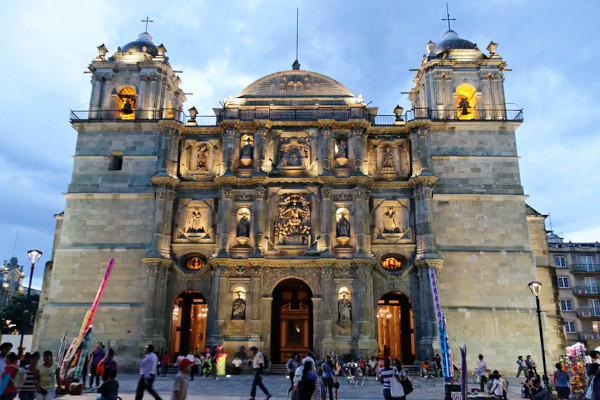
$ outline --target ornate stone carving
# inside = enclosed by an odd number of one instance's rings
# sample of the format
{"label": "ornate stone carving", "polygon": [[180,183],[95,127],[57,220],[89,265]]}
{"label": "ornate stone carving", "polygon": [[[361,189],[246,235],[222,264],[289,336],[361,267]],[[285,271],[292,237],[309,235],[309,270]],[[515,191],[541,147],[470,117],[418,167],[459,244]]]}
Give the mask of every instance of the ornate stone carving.
{"label": "ornate stone carving", "polygon": [[263,293],[271,293],[277,284],[281,281],[288,278],[298,278],[306,282],[311,289],[313,296],[322,293],[321,282],[320,280],[321,274],[317,273],[318,269],[316,268],[294,268],[279,267],[268,269],[268,273],[264,274],[263,287]]}
{"label": "ornate stone carving", "polygon": [[179,210],[176,215],[176,220],[174,236],[175,242],[214,242],[214,236],[213,232],[214,228],[214,212],[211,200],[201,201],[190,201],[183,200]]}
{"label": "ornate stone carving", "polygon": [[254,156],[254,146],[253,139],[251,135],[246,134],[242,138],[240,161],[243,167],[249,167],[252,163]]}
{"label": "ornate stone carving", "polygon": [[213,154],[214,147],[211,143],[204,141],[186,140],[188,141],[183,142],[182,151],[179,166],[181,176],[190,179],[197,179],[203,176],[211,173],[211,163],[215,158],[215,154]]}
{"label": "ornate stone carving", "polygon": [[310,152],[309,139],[308,137],[300,138],[291,137],[289,138],[280,138],[278,152],[279,156],[278,161],[277,168],[283,172],[286,171],[293,173],[293,171],[300,171],[305,169],[310,164]]}
{"label": "ornate stone carving", "polygon": [[331,190],[331,186],[328,185],[324,185],[321,189],[321,198],[324,199],[330,199],[332,194]]}
{"label": "ornate stone carving", "polygon": [[266,191],[265,187],[261,185],[257,185],[255,189],[256,195],[256,197],[264,200],[265,199]]}
{"label": "ornate stone carving", "polygon": [[370,195],[370,193],[368,189],[361,185],[357,185],[354,191],[355,197],[361,199],[369,199]]}
{"label": "ornate stone carving", "polygon": [[310,207],[311,203],[308,196],[297,194],[284,195],[279,203],[278,210],[279,215],[274,227],[274,234],[276,238],[277,244],[288,245],[304,245],[308,244],[311,230],[311,212]]}
{"label": "ornate stone carving", "polygon": [[380,199],[374,199],[375,211],[374,220],[375,230],[375,236],[374,243],[382,240],[395,242],[401,239],[406,240],[412,240],[411,215],[409,199],[386,200]]}
{"label": "ornate stone carving", "polygon": [[233,191],[231,187],[231,185],[224,185],[220,190],[220,195],[222,199],[231,199],[233,195]]}
{"label": "ornate stone carving", "polygon": [[394,165],[395,164],[394,159],[394,153],[390,147],[384,147],[382,153],[382,159],[381,166],[384,171],[393,171],[396,169]]}
{"label": "ornate stone carving", "polygon": [[340,208],[336,213],[336,238],[339,244],[343,246],[347,244],[350,239],[350,223],[348,218],[349,216],[349,211],[344,208]]}
{"label": "ornate stone carving", "polygon": [[236,241],[241,245],[245,245],[248,243],[250,235],[250,211],[246,208],[241,208],[237,213],[236,237]]}
{"label": "ornate stone carving", "polygon": [[242,293],[241,291],[237,293],[238,297],[233,301],[232,308],[232,314],[231,319],[234,320],[245,320],[246,306],[246,300],[242,297]]}

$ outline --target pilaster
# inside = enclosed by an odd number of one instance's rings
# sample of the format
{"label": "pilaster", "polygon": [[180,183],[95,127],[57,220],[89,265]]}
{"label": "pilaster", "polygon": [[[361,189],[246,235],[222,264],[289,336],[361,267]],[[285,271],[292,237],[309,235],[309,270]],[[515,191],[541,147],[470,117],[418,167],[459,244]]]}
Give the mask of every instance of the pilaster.
{"label": "pilaster", "polygon": [[370,256],[370,240],[369,227],[368,225],[370,220],[368,210],[368,203],[370,196],[369,192],[362,184],[357,184],[354,190],[354,195],[355,221],[357,241],[357,252],[356,257],[361,258],[365,258]]}
{"label": "pilaster", "polygon": [[218,222],[220,239],[219,242],[219,248],[217,257],[228,257],[229,229],[232,210],[233,198],[233,193],[231,185],[224,185],[220,190],[219,194],[222,207],[218,214]]}
{"label": "pilaster", "polygon": [[434,352],[433,348],[435,342],[438,338],[437,331],[437,325],[430,280],[428,272],[429,268],[434,268],[437,272],[441,270],[443,266],[443,259],[438,258],[434,259],[423,259],[415,261],[418,290],[418,303],[412,302],[415,308],[414,312],[415,324],[415,337],[419,339],[416,344],[416,358],[420,360],[427,358],[432,359]]}
{"label": "pilaster", "polygon": [[168,282],[169,269],[174,266],[173,261],[160,258],[144,258],[142,261],[146,268],[147,274],[147,286],[146,290],[143,323],[143,333],[141,345],[152,344],[157,348],[165,348],[167,343],[168,333],[168,320],[167,310],[165,307]]}

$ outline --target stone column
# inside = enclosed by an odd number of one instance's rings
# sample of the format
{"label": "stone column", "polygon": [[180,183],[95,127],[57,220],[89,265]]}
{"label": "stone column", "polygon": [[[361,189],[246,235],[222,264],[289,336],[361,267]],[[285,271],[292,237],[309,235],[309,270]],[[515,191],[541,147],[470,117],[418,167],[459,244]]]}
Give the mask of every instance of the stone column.
{"label": "stone column", "polygon": [[148,118],[146,110],[147,104],[147,98],[146,93],[148,86],[148,80],[146,76],[141,76],[139,93],[138,91],[137,96],[137,100],[135,110],[137,120],[138,119],[144,119]]}
{"label": "stone column", "polygon": [[234,127],[227,127],[224,132],[223,149],[223,153],[224,172],[223,176],[232,176],[232,166],[233,156],[235,137],[236,131]]}
{"label": "stone column", "polygon": [[353,175],[365,175],[365,170],[364,166],[366,165],[365,159],[366,149],[366,133],[364,128],[358,126],[353,128],[353,133],[352,135],[353,139],[353,143],[355,158],[355,170]]}
{"label": "stone column", "polygon": [[370,219],[368,209],[368,202],[370,195],[368,190],[359,184],[356,187],[354,191],[354,199],[355,219],[354,217],[357,242],[357,252],[356,257],[362,258],[370,256],[370,245],[369,222]]}
{"label": "stone column", "polygon": [[420,127],[411,131],[411,135],[412,171],[412,176],[433,175],[431,162],[429,136],[429,132],[425,127]]}
{"label": "stone column", "polygon": [[248,307],[246,315],[246,335],[256,341],[260,339],[257,334],[260,330],[261,325],[260,314],[261,316],[260,309],[262,303],[260,289],[261,285],[260,278],[260,267],[251,267],[250,272],[250,277],[249,290],[247,294],[247,307]]}
{"label": "stone column", "polygon": [[[322,309],[319,317],[322,318],[322,329],[323,341],[331,343],[333,340],[333,323],[337,318],[337,312],[334,313],[333,301],[336,299],[335,286],[333,282],[333,266],[325,266],[322,270]],[[322,350],[330,350],[332,349],[326,348]]]}
{"label": "stone column", "polygon": [[104,80],[102,76],[98,75],[93,75],[92,80],[92,91],[90,101],[90,113],[89,118],[94,119],[98,117],[98,110],[100,110],[101,104],[101,95],[103,88],[103,84]]}
{"label": "stone column", "polygon": [[208,345],[213,346],[223,342],[223,326],[227,313],[231,310],[224,308],[225,299],[227,295],[227,282],[228,274],[227,267],[222,266],[218,266],[213,270],[212,300],[210,304],[208,304],[208,319],[206,336]]}
{"label": "stone column", "polygon": [[233,199],[233,193],[230,185],[224,185],[220,190],[220,199],[222,206],[219,211],[218,216],[218,227],[220,236],[219,249],[217,257],[229,257],[228,251],[230,216],[231,218]]}
{"label": "stone column", "polygon": [[322,164],[322,175],[333,175],[331,171],[331,165],[332,147],[331,130],[329,126],[322,126],[321,129],[322,137],[322,141],[320,145]]}
{"label": "stone column", "polygon": [[256,241],[254,254],[251,257],[262,257],[267,250],[265,243],[264,233],[265,225],[265,217],[264,207],[266,191],[263,185],[257,185],[255,189],[256,193],[254,201],[254,218],[253,225]]}
{"label": "stone column", "polygon": [[266,127],[260,126],[256,131],[254,136],[255,140],[255,153],[258,158],[258,170],[256,175],[266,175],[265,166],[265,139],[267,131]]}
{"label": "stone column", "polygon": [[331,186],[326,184],[321,189],[321,218],[322,224],[321,228],[322,236],[323,240],[322,257],[333,257],[333,254],[331,252],[331,232],[332,216],[334,211],[332,210],[331,191]]}
{"label": "stone column", "polygon": [[415,207],[415,231],[417,242],[417,259],[428,258],[440,258],[436,252],[435,247],[435,243],[432,225],[433,223],[433,215],[431,205],[433,190],[432,186],[438,178],[431,176],[420,176],[422,177],[411,178],[409,182],[414,187],[413,191],[413,195]]}
{"label": "stone column", "polygon": [[415,265],[418,268],[416,274],[418,289],[417,302],[413,301],[414,308],[415,336],[417,338],[416,347],[416,359],[422,360],[426,358],[432,359],[434,354],[433,349],[434,342],[438,340],[437,329],[437,324],[430,281],[428,273],[428,268],[434,268],[437,272],[443,267],[443,259],[423,259],[415,261]]}
{"label": "stone column", "polygon": [[101,94],[100,105],[101,118],[112,118],[114,115],[114,107],[112,103],[111,88],[112,90],[112,76],[103,76],[103,82]]}
{"label": "stone column", "polygon": [[158,76],[153,76],[148,78],[149,79],[150,91],[148,98],[148,118],[153,119],[158,117],[156,112],[157,104],[157,88]]}
{"label": "stone column", "polygon": [[[324,354],[323,351],[325,349],[321,348],[323,341],[323,326],[322,322],[323,314],[323,298],[317,294],[317,296],[313,296],[312,300],[313,306],[313,347],[317,354]],[[308,332],[309,334],[308,324],[309,320],[306,320],[306,328],[305,332],[306,342],[309,343]]]}
{"label": "stone column", "polygon": [[167,316],[165,312],[166,300],[166,293],[168,285],[168,278],[169,270],[172,265],[172,261],[158,258],[144,258],[142,260],[146,267],[147,273],[147,284],[145,297],[142,337],[142,342],[139,347],[144,347],[148,344],[153,344],[157,349],[166,347],[169,327]]}

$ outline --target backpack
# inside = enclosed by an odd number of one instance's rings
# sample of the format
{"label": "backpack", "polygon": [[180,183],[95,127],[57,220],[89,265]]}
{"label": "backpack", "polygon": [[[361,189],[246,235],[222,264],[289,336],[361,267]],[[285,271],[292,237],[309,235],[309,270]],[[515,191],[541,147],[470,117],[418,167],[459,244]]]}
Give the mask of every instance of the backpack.
{"label": "backpack", "polygon": [[23,385],[26,376],[26,372],[23,368],[19,368],[14,378],[13,380],[12,378],[13,385],[16,389],[20,389]]}

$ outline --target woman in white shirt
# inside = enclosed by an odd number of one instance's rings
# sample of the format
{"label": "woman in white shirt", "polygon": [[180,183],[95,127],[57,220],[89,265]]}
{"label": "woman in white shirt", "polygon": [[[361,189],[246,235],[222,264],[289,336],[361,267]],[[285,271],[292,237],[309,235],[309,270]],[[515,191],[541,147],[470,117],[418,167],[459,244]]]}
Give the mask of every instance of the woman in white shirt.
{"label": "woman in white shirt", "polygon": [[504,392],[504,386],[499,374],[497,370],[495,370],[491,376],[492,380],[492,385],[489,394],[492,394],[501,398],[503,398]]}

